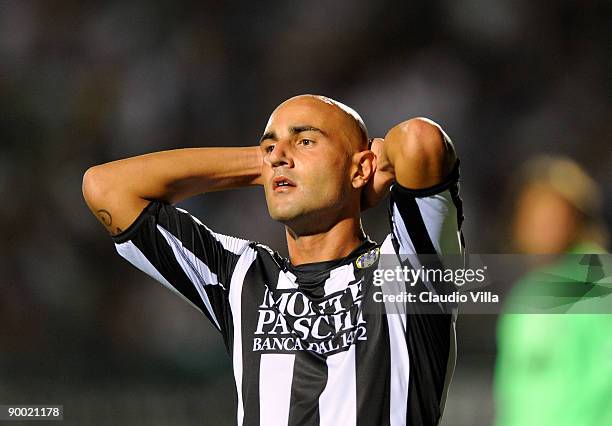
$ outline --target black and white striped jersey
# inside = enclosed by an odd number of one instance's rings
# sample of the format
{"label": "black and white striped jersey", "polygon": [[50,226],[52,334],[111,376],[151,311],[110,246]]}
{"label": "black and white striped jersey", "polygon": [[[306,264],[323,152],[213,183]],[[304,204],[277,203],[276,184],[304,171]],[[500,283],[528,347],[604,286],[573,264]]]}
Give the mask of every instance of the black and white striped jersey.
{"label": "black and white striped jersey", "polygon": [[374,306],[372,277],[385,255],[397,258],[402,254],[457,254],[462,252],[461,223],[463,218],[458,183],[458,163],[448,181],[427,190],[410,190],[394,184],[391,190],[389,215],[390,232],[381,245],[367,240],[350,255],[341,259],[296,266],[264,245],[214,232],[186,211],[159,201],[152,201],[128,229],[113,238],[119,254],[201,311],[221,334],[232,360],[238,399],[237,424],[245,425],[436,425],[441,417],[448,385],[453,372],[455,359],[455,314],[421,314],[413,312],[385,312],[385,304]]}

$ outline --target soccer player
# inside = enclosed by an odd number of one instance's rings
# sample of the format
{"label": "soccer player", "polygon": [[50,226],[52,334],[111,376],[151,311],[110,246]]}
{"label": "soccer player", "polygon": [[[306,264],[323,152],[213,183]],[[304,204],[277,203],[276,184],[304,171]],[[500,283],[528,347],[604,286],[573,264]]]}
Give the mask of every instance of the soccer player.
{"label": "soccer player", "polygon": [[[391,315],[384,304],[375,310],[373,274],[380,266],[382,256],[459,254],[463,251],[460,229],[463,216],[458,190],[458,161],[451,141],[436,123],[420,117],[403,122],[369,144],[365,123],[353,109],[324,96],[302,95],[285,101],[273,111],[258,146],[235,148],[195,148],[158,152],[91,167],[83,178],[83,193],[90,209],[109,231],[120,255],[198,308],[221,334],[232,360],[238,398],[237,423],[269,425],[438,425],[455,363],[455,312],[419,313],[412,306]],[[289,258],[284,258],[263,244],[217,233],[174,204],[197,194],[251,185],[263,185],[270,216],[285,226]],[[389,234],[381,245],[370,240],[361,229],[360,212],[382,201],[390,193]],[[435,283],[421,282],[422,287],[436,291]]]}
{"label": "soccer player", "polygon": [[[603,220],[601,188],[582,167],[568,157],[539,156],[532,159],[517,171],[517,195],[512,221],[515,246],[519,252],[532,255],[543,255],[538,260],[549,259],[548,264],[541,264],[517,282],[505,303],[505,315],[500,315],[497,329],[498,350],[495,374],[496,426],[538,425],[543,426],[575,426],[612,425],[612,315],[602,313],[596,304],[604,298],[605,292],[598,297],[588,297],[600,288],[605,289],[604,269],[583,261],[581,254],[604,254],[607,234]],[[523,313],[526,307],[533,308],[533,314]]]}

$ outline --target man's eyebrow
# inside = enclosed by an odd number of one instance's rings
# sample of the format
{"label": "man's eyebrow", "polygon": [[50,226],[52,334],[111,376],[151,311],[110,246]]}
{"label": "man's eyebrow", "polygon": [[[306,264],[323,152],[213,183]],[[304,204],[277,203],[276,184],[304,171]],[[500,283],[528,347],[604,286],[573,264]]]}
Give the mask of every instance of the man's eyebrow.
{"label": "man's eyebrow", "polygon": [[327,136],[327,134],[322,130],[316,127],[307,125],[302,125],[304,126],[294,126],[290,127],[290,130],[292,134],[297,134],[303,132],[309,131],[313,131],[318,132],[325,136]]}
{"label": "man's eyebrow", "polygon": [[268,132],[264,133],[260,139],[260,144],[269,139],[277,141],[276,140],[278,139],[276,133],[272,131],[270,132]]}
{"label": "man's eyebrow", "polygon": [[[327,133],[320,129],[316,127],[308,125],[301,125],[299,126],[292,126],[289,128],[290,132],[294,135],[298,134],[302,132],[312,131],[321,133],[322,135],[327,136]],[[271,131],[264,133],[260,139],[260,145],[266,140],[270,140],[277,141],[278,137],[274,131]]]}

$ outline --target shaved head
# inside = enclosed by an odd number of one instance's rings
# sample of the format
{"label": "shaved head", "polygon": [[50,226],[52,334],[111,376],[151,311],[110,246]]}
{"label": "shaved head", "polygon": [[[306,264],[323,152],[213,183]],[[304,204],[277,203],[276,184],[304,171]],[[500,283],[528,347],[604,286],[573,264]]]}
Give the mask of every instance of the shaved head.
{"label": "shaved head", "polygon": [[354,123],[357,127],[361,136],[361,145],[367,147],[369,138],[367,128],[363,120],[359,114],[352,108],[340,102],[325,96],[319,95],[305,95],[308,96],[313,96],[313,97],[338,108],[348,116]]}
{"label": "shaved head", "polygon": [[364,121],[358,113],[352,108],[343,103],[328,97],[322,95],[305,94],[286,99],[279,107],[286,103],[299,100],[311,99],[328,105],[345,117],[347,125],[351,126],[356,132],[356,140],[350,140],[355,143],[355,147],[359,150],[367,149],[369,140],[368,131]]}

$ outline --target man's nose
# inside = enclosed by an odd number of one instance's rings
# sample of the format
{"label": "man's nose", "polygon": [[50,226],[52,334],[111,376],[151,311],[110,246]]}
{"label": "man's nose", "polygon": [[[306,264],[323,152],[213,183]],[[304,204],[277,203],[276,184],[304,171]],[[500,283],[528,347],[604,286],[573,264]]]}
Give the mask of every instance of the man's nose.
{"label": "man's nose", "polygon": [[290,147],[288,143],[282,141],[278,141],[278,142],[274,144],[272,151],[268,153],[267,157],[269,164],[273,167],[285,166],[292,167],[293,165],[292,156],[290,151]]}

